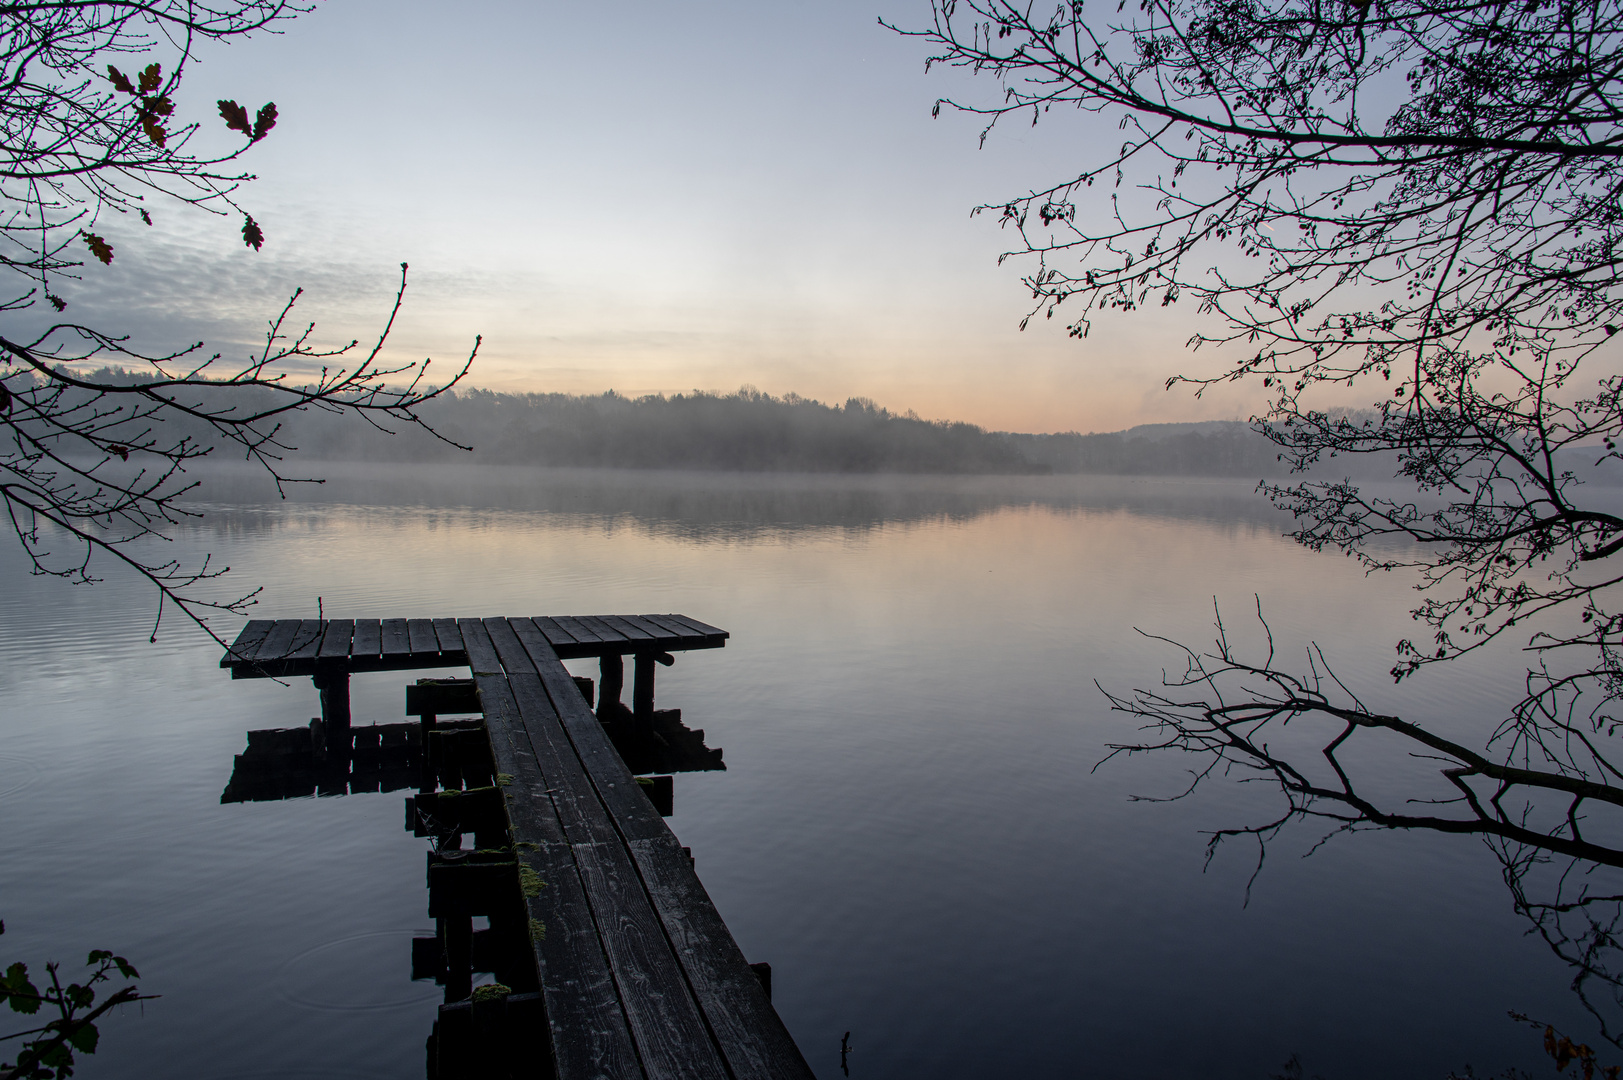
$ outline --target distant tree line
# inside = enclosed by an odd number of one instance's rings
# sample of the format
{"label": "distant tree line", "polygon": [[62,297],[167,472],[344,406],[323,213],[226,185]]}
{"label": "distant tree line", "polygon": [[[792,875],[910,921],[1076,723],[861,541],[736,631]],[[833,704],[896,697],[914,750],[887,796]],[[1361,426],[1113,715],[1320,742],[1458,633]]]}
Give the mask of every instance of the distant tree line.
{"label": "distant tree line", "polygon": [[1225,476],[1257,478],[1285,473],[1274,444],[1238,420],[1200,423],[1145,425],[1119,432],[1087,434],[1072,432],[1049,434],[999,433],[1000,437],[1026,460],[1058,473]]}
{"label": "distant tree line", "polygon": [[[449,391],[416,411],[443,439],[411,424],[393,425],[389,436],[367,425],[327,423],[319,408],[286,414],[276,441],[296,448],[302,457],[335,461],[472,461],[491,464],[761,472],[965,474],[1086,474],[1222,476],[1256,479],[1284,474],[1277,445],[1241,421],[1146,425],[1119,432],[1035,434],[989,432],[971,423],[924,420],[911,411],[897,414],[861,397],[832,406],[791,393],[778,397],[747,387],[729,395],[704,392],[631,398],[620,394],[507,393],[476,389]],[[147,375],[114,369],[95,371],[93,378],[110,384],[141,382]],[[233,400],[251,408],[251,394],[238,388]]]}

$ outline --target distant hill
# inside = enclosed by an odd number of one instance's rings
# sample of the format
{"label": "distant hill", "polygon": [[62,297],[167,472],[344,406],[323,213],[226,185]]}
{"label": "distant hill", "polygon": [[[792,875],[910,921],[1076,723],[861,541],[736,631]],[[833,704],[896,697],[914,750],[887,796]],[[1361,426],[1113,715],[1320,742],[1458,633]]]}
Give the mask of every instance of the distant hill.
{"label": "distant hill", "polygon": [[[469,454],[410,424],[395,423],[393,436],[315,409],[286,415],[278,438],[304,458],[333,461],[476,462],[507,465],[754,472],[984,475],[1045,473],[1270,478],[1289,475],[1275,445],[1241,421],[1151,424],[1116,432],[1035,434],[987,431],[970,423],[924,420],[910,411],[900,415],[860,397],[832,406],[790,393],[778,398],[747,387],[733,394],[693,393],[632,398],[622,395],[516,394],[474,389],[453,391],[423,406],[421,417],[449,440],[475,449]],[[1388,455],[1330,458],[1314,469],[1315,476],[1348,476],[1361,480],[1391,479],[1395,464]],[[1623,483],[1623,466],[1613,462],[1596,471],[1594,453],[1572,449],[1570,466],[1584,479]],[[107,368],[94,374],[103,381],[140,383],[150,376]],[[201,426],[193,433],[178,424],[167,428],[170,435],[210,436]],[[230,400],[246,405],[238,389]]]}
{"label": "distant hill", "polygon": [[1143,425],[1120,432],[1087,434],[1072,432],[1053,434],[997,433],[1027,461],[1047,466],[1052,472],[1136,475],[1241,476],[1255,478],[1284,474],[1288,469],[1278,460],[1278,447],[1240,421],[1209,422]]}

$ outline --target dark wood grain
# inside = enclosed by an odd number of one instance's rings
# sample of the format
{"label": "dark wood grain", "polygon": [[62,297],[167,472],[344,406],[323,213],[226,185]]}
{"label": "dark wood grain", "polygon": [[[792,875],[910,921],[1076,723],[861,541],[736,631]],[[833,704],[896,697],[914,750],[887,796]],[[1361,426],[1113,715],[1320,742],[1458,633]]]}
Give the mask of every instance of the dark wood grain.
{"label": "dark wood grain", "polygon": [[409,650],[414,654],[436,654],[440,651],[438,642],[432,622],[426,619],[407,619],[407,626]]}
{"label": "dark wood grain", "polygon": [[812,1072],[703,887],[675,837],[634,840],[629,845],[638,869],[735,1080],[775,1078],[812,1078]]}
{"label": "dark wood grain", "polygon": [[679,643],[678,648],[686,648],[694,646],[703,646],[708,640],[705,636],[698,633],[692,628],[666,615],[650,615],[641,616],[642,619],[660,627],[668,634],[678,639]]}
{"label": "dark wood grain", "polygon": [[351,652],[351,644],[355,628],[354,620],[330,620],[322,637],[317,657],[322,660],[337,659],[347,659]]}
{"label": "dark wood grain", "polygon": [[594,617],[599,621],[617,631],[627,640],[634,642],[652,644],[657,637],[663,636],[656,633],[651,633],[633,623],[628,618],[621,616],[607,615]]}
{"label": "dark wood grain", "polygon": [[[623,631],[611,625],[600,616],[576,616],[577,622],[584,628],[596,634],[602,643],[627,646],[627,637]],[[630,651],[628,646],[621,651]]]}
{"label": "dark wood grain", "polygon": [[[617,827],[612,808],[596,798],[597,787],[572,751],[572,741],[561,731],[555,698],[544,684],[543,666],[561,672],[571,691],[570,703],[591,719],[579,694],[539,630],[528,620],[487,619],[483,624],[504,667],[539,766],[555,804],[619,990],[623,1006],[648,1077],[720,1077],[726,1075],[700,1011]],[[517,634],[520,625],[547,660],[540,662]],[[648,806],[639,789],[634,796]]]}
{"label": "dark wood grain", "polygon": [[647,634],[662,648],[678,647],[683,635],[679,634],[673,634],[668,628],[658,625],[646,616],[627,615],[618,617],[625,622]]}
{"label": "dark wood grain", "polygon": [[696,633],[706,638],[712,638],[724,640],[731,636],[725,631],[709,625],[687,616],[678,614],[669,614],[663,617],[689,627]]}
{"label": "dark wood grain", "polygon": [[[614,980],[570,849],[565,842],[546,780],[539,768],[507,677],[496,674],[476,675],[498,770],[510,779],[503,791],[521,865],[535,872],[542,886],[525,900],[530,918],[536,921],[531,938],[549,1024],[558,1077],[639,1077],[643,1075]],[[499,664],[487,635],[471,630],[468,651],[485,668]]]}
{"label": "dark wood grain", "polygon": [[528,652],[513,633],[508,620],[486,620],[483,627],[500,661],[523,720],[534,752],[558,812],[565,839],[571,843],[613,843],[619,835],[559,724],[557,713]]}
{"label": "dark wood grain", "polygon": [[727,1076],[724,1065],[627,848],[621,844],[572,844],[571,850],[597,924],[599,936],[616,978],[623,1006],[647,1077],[715,1080]]}
{"label": "dark wood grain", "polygon": [[301,620],[299,627],[289,647],[288,658],[294,660],[312,660],[317,656],[325,627],[323,620]]}
{"label": "dark wood grain", "polygon": [[457,620],[449,618],[432,619],[433,626],[439,649],[441,653],[460,653],[464,651],[463,640],[457,625]]}
{"label": "dark wood grain", "polygon": [[612,640],[618,640],[618,635],[612,635],[606,639],[598,630],[585,625],[583,618],[572,616],[555,616],[554,621],[574,637],[577,642],[588,643],[599,643]]}
{"label": "dark wood grain", "polygon": [[362,658],[369,659],[381,657],[381,622],[377,619],[356,620],[354,637],[352,638],[350,654],[352,658]]}
{"label": "dark wood grain", "polygon": [[532,617],[532,622],[537,626],[555,647],[560,644],[575,644],[577,639],[553,619],[545,616]]}
{"label": "dark wood grain", "polygon": [[277,620],[270,633],[266,636],[254,658],[256,662],[284,658],[288,653],[301,624],[299,620]]}
{"label": "dark wood grain", "polygon": [[411,651],[406,619],[382,619],[381,652],[383,657],[408,655]]}
{"label": "dark wood grain", "polygon": [[670,835],[669,829],[642,791],[592,712],[586,705],[568,673],[539,630],[526,620],[512,619],[509,625],[530,656],[573,749],[617,828],[626,839]]}
{"label": "dark wood grain", "polygon": [[225,667],[253,658],[259,647],[275,626],[275,620],[249,620],[221,660],[220,666]]}

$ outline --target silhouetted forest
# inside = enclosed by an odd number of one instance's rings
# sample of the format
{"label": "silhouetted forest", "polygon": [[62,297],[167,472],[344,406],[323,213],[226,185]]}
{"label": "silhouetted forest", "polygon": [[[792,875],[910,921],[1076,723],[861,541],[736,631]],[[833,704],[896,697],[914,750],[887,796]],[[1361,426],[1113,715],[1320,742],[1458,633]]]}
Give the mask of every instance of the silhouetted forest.
{"label": "silhouetted forest", "polygon": [[[1147,425],[1109,434],[988,432],[970,423],[924,420],[912,412],[897,414],[861,397],[833,406],[792,394],[776,397],[747,387],[729,395],[700,392],[632,398],[617,394],[503,393],[477,389],[456,391],[424,404],[418,412],[448,443],[411,424],[395,424],[393,435],[313,409],[289,413],[278,437],[305,458],[336,461],[474,461],[493,464],[762,472],[996,474],[1060,473],[1258,477],[1283,473],[1274,445],[1239,421]],[[143,375],[105,369],[95,374],[102,381],[142,382]],[[173,436],[183,424],[165,428]]]}

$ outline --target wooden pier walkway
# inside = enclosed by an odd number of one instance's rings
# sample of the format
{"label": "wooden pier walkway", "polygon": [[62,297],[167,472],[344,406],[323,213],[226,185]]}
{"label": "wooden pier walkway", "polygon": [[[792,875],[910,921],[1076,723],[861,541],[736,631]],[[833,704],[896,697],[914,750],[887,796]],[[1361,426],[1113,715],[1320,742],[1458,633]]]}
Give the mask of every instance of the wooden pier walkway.
{"label": "wooden pier walkway", "polygon": [[[415,815],[454,816],[458,804],[469,820],[442,827],[456,830],[457,848],[430,853],[430,906],[450,975],[435,1038],[441,1042],[438,1076],[522,1074],[578,1078],[811,1078],[811,1071],[770,1003],[768,989],[742,954],[695,873],[692,862],[622,759],[562,658],[598,657],[603,665],[602,704],[619,707],[621,656],[636,657],[635,716],[652,714],[654,663],[671,663],[670,651],[723,647],[727,633],[679,615],[532,618],[251,621],[220,663],[237,678],[311,676],[321,688],[328,729],[347,728],[349,673],[467,665],[488,740],[495,789],[420,794]],[[470,994],[467,971],[476,946],[470,920],[481,914],[525,962],[494,965],[507,995]],[[505,821],[477,820],[479,805],[505,809]],[[476,834],[476,851],[459,850],[463,828]],[[475,1050],[452,1057],[443,1049],[452,1042]]]}

